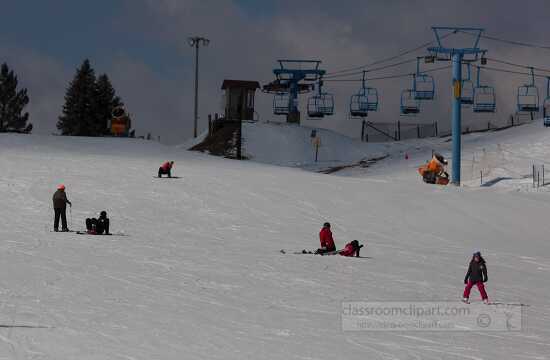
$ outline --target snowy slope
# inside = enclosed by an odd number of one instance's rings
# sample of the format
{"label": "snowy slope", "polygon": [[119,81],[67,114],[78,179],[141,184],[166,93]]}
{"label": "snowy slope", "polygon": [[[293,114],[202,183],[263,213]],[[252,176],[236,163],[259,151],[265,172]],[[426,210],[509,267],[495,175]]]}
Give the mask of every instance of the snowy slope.
{"label": "snowy slope", "polygon": [[[404,169],[414,162],[381,162],[374,173],[360,173],[358,177],[325,175],[251,162],[236,162],[138,140],[0,135],[0,219],[0,299],[2,306],[0,328],[0,359],[461,359],[546,359],[550,351],[550,289],[549,194],[542,192],[495,191],[490,188],[426,186]],[[482,250],[489,264],[489,296],[496,301],[528,304],[524,309],[525,327],[523,332],[342,332],[339,313],[343,300],[427,301],[459,299],[466,265],[473,250]],[[51,195],[59,182],[63,182],[73,203],[71,228],[81,228],[84,218],[108,210],[114,231],[124,231],[129,237],[96,237],[51,233]],[[368,242],[364,259],[280,254],[279,249],[295,250],[318,247],[317,233],[321,223],[331,220],[338,247],[353,238]],[[519,155],[530,153],[534,144],[547,147],[549,135],[536,128],[524,135],[536,143],[517,140]],[[152,178],[161,161],[176,160],[175,173],[184,179],[159,180]],[[511,133],[500,133],[503,143],[516,141]],[[423,149],[412,157],[424,160]]]}
{"label": "snowy slope", "polygon": [[[355,163],[361,160],[386,155],[389,149],[390,144],[374,143],[368,144],[327,129],[310,128],[293,124],[279,123],[243,123],[244,151],[248,158],[256,162],[311,169],[320,169],[332,166]],[[320,141],[318,160],[315,164],[315,150],[311,136],[312,130],[316,131]]]}
{"label": "snowy slope", "polygon": [[[541,165],[545,165],[550,179],[550,162],[548,156],[550,149],[548,142],[550,138],[549,130],[542,125],[542,120],[537,120],[529,124],[494,132],[476,133],[463,136],[462,147],[462,185],[469,187],[479,187],[483,181],[484,185],[505,191],[511,190],[532,191],[548,191],[546,187],[533,189],[532,182],[532,168],[534,164],[539,170]],[[366,177],[396,181],[413,181],[418,180],[418,174],[416,170],[419,165],[431,158],[432,151],[438,151],[449,159],[449,169],[452,169],[452,143],[450,138],[428,138],[401,142],[398,147],[392,145],[388,152],[389,156],[368,169],[354,169],[338,172],[339,175]]]}

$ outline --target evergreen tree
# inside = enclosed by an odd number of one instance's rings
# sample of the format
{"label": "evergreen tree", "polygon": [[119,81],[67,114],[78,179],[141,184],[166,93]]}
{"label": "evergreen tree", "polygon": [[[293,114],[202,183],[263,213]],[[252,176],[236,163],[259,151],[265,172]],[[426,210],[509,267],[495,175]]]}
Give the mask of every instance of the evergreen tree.
{"label": "evergreen tree", "polygon": [[8,131],[29,132],[32,130],[32,124],[27,124],[29,116],[28,112],[23,112],[24,109],[29,102],[29,98],[27,94],[27,89],[17,90],[18,82],[17,77],[12,70],[9,69],[6,63],[2,63],[0,70],[0,132]]}
{"label": "evergreen tree", "polygon": [[98,77],[96,85],[96,103],[95,101],[97,121],[95,129],[96,135],[105,135],[109,133],[108,125],[109,121],[112,117],[113,109],[119,106],[124,106],[120,98],[116,94],[115,90],[110,81],[109,77],[105,74]]}
{"label": "evergreen tree", "polygon": [[97,135],[96,131],[97,127],[97,87],[95,73],[90,64],[87,58],[78,70],[70,84],[65,96],[65,102],[62,113],[57,124],[57,128],[62,131],[62,135],[87,136],[92,136]]}

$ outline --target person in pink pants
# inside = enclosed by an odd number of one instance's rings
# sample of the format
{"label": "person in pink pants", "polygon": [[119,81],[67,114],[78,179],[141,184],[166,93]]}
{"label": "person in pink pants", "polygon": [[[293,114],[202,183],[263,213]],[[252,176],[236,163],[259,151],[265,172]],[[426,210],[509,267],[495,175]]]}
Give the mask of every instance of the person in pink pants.
{"label": "person in pink pants", "polygon": [[486,292],[484,284],[488,281],[486,263],[479,251],[474,253],[469,265],[464,281],[465,287],[463,295],[463,302],[469,303],[470,292],[473,286],[476,285],[481,295],[483,302],[487,304],[488,302],[488,296]]}

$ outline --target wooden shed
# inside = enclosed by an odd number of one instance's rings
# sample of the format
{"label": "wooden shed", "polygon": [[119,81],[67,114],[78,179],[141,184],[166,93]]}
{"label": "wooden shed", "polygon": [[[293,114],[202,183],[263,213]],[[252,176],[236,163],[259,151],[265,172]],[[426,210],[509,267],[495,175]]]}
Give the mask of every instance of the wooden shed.
{"label": "wooden shed", "polygon": [[254,104],[255,92],[260,86],[259,82],[255,81],[231,80],[223,80],[222,88],[225,92],[225,120],[231,121],[254,120]]}

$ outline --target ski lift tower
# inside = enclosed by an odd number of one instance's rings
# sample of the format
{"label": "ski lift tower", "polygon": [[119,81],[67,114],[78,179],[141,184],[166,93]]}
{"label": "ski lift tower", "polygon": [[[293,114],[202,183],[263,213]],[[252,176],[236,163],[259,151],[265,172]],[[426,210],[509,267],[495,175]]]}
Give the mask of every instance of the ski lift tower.
{"label": "ski lift tower", "polygon": [[[452,175],[451,182],[459,187],[461,179],[461,128],[462,78],[462,64],[474,62],[478,61],[480,53],[483,56],[487,51],[479,48],[479,42],[484,29],[480,28],[458,27],[432,27],[436,40],[436,45],[427,49],[432,55],[433,60],[452,62],[453,85],[452,114]],[[450,47],[442,45],[442,40],[451,34],[458,34],[456,33],[471,35],[474,39],[474,44],[470,47]]]}
{"label": "ski lift tower", "polygon": [[274,105],[274,113],[278,115],[286,115],[288,123],[300,123],[300,114],[298,106],[298,94],[305,93],[313,91],[314,85],[327,71],[319,69],[321,61],[317,60],[278,60],[279,67],[272,70],[276,77],[276,80],[264,86],[262,91],[275,94]]}

